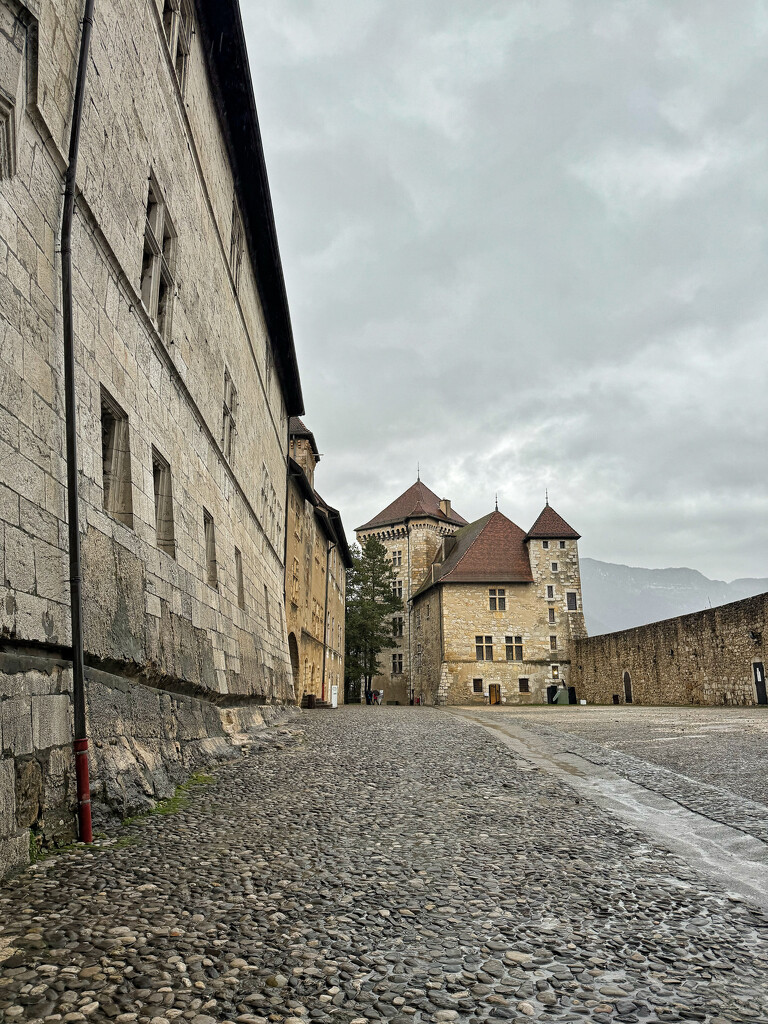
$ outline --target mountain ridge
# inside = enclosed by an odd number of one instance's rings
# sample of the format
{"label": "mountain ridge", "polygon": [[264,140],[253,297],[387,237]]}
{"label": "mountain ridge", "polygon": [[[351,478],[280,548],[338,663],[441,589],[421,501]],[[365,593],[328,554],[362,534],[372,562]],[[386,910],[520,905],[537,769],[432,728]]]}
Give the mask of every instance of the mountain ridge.
{"label": "mountain ridge", "polygon": [[601,561],[585,557],[580,559],[583,603],[586,624],[589,635],[610,633],[725,604],[768,591],[768,578],[744,577],[728,582],[710,579],[697,570],[684,567],[651,569]]}

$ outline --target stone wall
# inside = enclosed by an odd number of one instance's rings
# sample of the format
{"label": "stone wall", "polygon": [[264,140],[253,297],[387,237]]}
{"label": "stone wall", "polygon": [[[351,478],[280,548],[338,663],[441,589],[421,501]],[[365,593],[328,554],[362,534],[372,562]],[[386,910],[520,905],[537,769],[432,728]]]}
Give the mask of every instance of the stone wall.
{"label": "stone wall", "polygon": [[597,704],[626,703],[625,672],[628,678],[633,703],[683,705],[752,705],[757,703],[753,664],[765,664],[766,655],[764,639],[768,622],[768,593],[737,602],[631,629],[575,641],[571,681],[576,686],[578,697]]}
{"label": "stone wall", "polygon": [[[551,579],[544,572],[536,583],[504,583],[506,609],[490,610],[489,584],[441,584],[427,591],[414,602],[417,641],[423,644],[422,670],[417,692],[424,704],[488,704],[490,685],[499,685],[501,703],[545,703],[548,685],[570,683],[573,637],[582,633],[583,623],[579,593],[577,611],[568,612],[565,606],[565,587],[558,587],[555,600],[547,601],[545,588]],[[476,635],[491,636],[493,659],[476,660]],[[523,660],[507,660],[505,636],[521,636]],[[520,679],[528,679],[529,692],[521,692]],[[474,692],[474,679],[481,681],[481,692]],[[549,608],[555,609],[555,622],[549,622]],[[554,635],[556,647],[551,646]]]}
{"label": "stone wall", "polygon": [[[97,778],[105,777],[112,757],[116,782],[132,775],[124,756],[159,780],[167,758],[169,785],[184,765],[227,742],[219,705],[239,705],[237,714],[261,718],[260,706],[294,699],[284,611],[284,545],[288,404],[263,316],[260,287],[246,249],[238,271],[231,264],[235,181],[199,32],[193,32],[184,91],[180,86],[162,21],[163,0],[104,0],[96,5],[84,108],[72,249],[85,645],[90,675]],[[13,863],[22,855],[27,824],[56,834],[58,807],[71,807],[70,701],[67,662],[54,663],[70,643],[65,442],[59,239],[62,196],[82,12],[81,0],[0,0],[0,131],[13,156],[0,162],[0,635],[9,652],[33,644],[50,667],[0,672],[4,760],[0,768],[0,831]],[[163,203],[173,238],[164,249],[173,275],[162,320],[142,290],[150,183]],[[130,514],[117,513],[108,500],[104,403],[123,411],[126,424],[119,447]],[[173,539],[162,544],[158,528],[157,456],[167,464]],[[229,381],[237,392],[232,432],[223,411]],[[105,679],[127,679],[125,691]],[[145,786],[162,792],[164,781]]]}
{"label": "stone wall", "polygon": [[[87,668],[86,683],[92,798],[95,824],[145,811],[157,800],[171,796],[176,786],[192,773],[221,760],[239,756],[239,748],[250,735],[296,711],[283,705],[219,705],[191,696],[155,689],[137,680]],[[0,652],[0,876],[29,862],[30,829],[43,844],[59,844],[75,839],[75,788],[72,739],[71,671],[69,663],[30,649]]]}

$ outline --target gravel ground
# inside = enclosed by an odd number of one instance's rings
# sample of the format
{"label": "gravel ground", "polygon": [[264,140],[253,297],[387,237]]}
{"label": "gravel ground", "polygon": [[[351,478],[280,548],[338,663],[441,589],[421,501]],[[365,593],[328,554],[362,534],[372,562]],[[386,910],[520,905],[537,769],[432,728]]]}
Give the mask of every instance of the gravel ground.
{"label": "gravel ground", "polygon": [[516,722],[526,728],[536,724],[578,736],[612,750],[620,751],[768,806],[768,772],[765,767],[768,748],[768,708],[612,707],[566,706],[543,708],[504,708],[502,715],[513,714]]}
{"label": "gravel ground", "polygon": [[53,857],[0,887],[0,1019],[158,1024],[175,1019],[193,1024],[334,1021],[342,1022],[483,1021],[708,1022],[768,1022],[768,917],[746,903],[717,891],[684,864],[540,772],[529,772],[489,732],[436,709],[352,708],[308,713],[236,762],[221,766],[212,785],[193,789],[189,807],[169,816],[152,815],[121,830],[135,844]]}

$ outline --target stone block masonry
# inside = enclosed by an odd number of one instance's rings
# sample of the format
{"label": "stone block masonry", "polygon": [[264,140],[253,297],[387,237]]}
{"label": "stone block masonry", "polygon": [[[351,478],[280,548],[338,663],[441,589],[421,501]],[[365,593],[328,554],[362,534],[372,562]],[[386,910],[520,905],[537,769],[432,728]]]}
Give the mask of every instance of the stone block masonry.
{"label": "stone block masonry", "polygon": [[[101,0],[96,6],[83,117],[72,246],[84,625],[96,795],[120,813],[167,790],[198,760],[229,751],[224,716],[260,722],[267,707],[295,699],[283,603],[287,435],[289,416],[303,409],[256,119],[248,84],[232,79],[247,62],[236,2],[175,4],[162,0]],[[63,837],[72,827],[69,585],[59,233],[82,5],[65,0],[0,0],[0,660],[0,723],[3,761],[0,776],[0,872],[27,857],[29,826],[49,838]]]}
{"label": "stone block masonry", "polygon": [[[150,687],[141,681],[87,668],[87,709],[91,751],[91,786],[96,824],[149,810],[156,800],[167,798],[190,773],[239,756],[239,747],[251,734],[296,712],[284,705],[217,705],[200,698]],[[29,862],[30,828],[38,840],[55,845],[74,840],[75,789],[72,747],[71,672],[68,663],[31,651],[0,655],[0,735],[0,876]]]}
{"label": "stone block masonry", "polygon": [[768,614],[768,593],[721,606],[614,633],[573,641],[571,679],[580,698],[599,704],[623,703],[685,705],[753,705],[765,702],[765,691],[759,687],[759,678],[765,679],[765,639]]}

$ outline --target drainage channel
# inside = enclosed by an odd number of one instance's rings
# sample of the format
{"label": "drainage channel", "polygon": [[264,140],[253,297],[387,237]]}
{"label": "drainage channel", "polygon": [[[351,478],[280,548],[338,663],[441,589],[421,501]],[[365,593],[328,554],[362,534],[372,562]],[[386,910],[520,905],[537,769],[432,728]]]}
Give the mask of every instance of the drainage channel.
{"label": "drainage channel", "polygon": [[488,717],[457,709],[444,709],[458,717],[478,725],[494,733],[518,756],[533,767],[557,776],[585,798],[623,819],[673,852],[683,856],[699,872],[714,878],[726,892],[746,899],[768,911],[768,846],[756,838],[685,808],[675,801],[627,780],[604,766],[595,764],[577,755],[556,749],[544,738],[508,721],[488,721]]}

